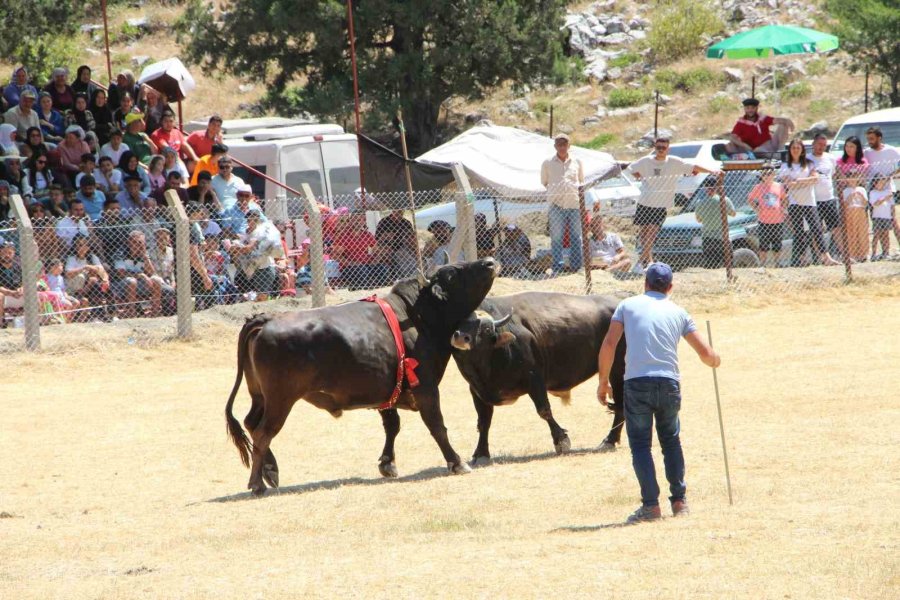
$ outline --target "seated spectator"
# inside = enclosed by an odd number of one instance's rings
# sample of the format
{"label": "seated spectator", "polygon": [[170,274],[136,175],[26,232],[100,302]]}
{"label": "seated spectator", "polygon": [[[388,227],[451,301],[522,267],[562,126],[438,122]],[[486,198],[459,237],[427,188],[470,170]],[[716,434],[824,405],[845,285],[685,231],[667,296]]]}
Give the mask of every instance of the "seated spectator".
{"label": "seated spectator", "polygon": [[[10,202],[10,192],[9,183],[1,178],[0,181],[0,227],[4,227],[13,216],[13,212]],[[4,241],[0,236],[0,244]]]}
{"label": "seated spectator", "polygon": [[375,263],[376,251],[376,238],[366,229],[365,213],[356,213],[342,217],[342,225],[335,232],[335,237],[331,254],[340,264],[341,280],[346,283],[350,290],[366,289],[383,285],[388,282],[388,272],[386,266]]}
{"label": "seated spectator", "polygon": [[231,304],[236,302],[240,296],[240,292],[229,276],[227,269],[228,260],[227,255],[221,249],[221,239],[217,236],[206,236],[203,250],[204,262],[209,276],[213,283],[213,293],[217,303]]}
{"label": "seated spectator", "polygon": [[63,272],[63,262],[58,258],[52,258],[46,262],[46,272],[42,278],[49,294],[53,294],[56,298],[55,305],[60,307],[62,315],[66,321],[72,321],[79,313],[77,312],[82,303],[74,296],[68,293]]}
{"label": "seated spectator", "polygon": [[190,181],[191,185],[197,185],[200,172],[207,172],[212,176],[218,175],[218,163],[221,158],[226,157],[229,150],[228,146],[220,143],[216,143],[212,145],[210,154],[202,155],[195,166],[194,173]]}
{"label": "seated spectator", "polygon": [[280,291],[280,295],[293,297],[296,296],[296,273],[289,255],[289,250],[285,236],[287,227],[286,221],[281,220],[272,222],[279,234],[281,247],[282,247],[281,257],[274,257],[275,261],[275,267],[278,274],[280,283],[279,287]]}
{"label": "seated spectator", "polygon": [[11,81],[3,90],[3,96],[9,109],[15,108],[19,103],[21,95],[27,91],[31,93],[33,97],[37,97],[37,89],[28,82],[28,74],[25,66],[20,66],[13,70]]}
{"label": "seated spectator", "polygon": [[56,229],[56,233],[60,240],[63,252],[67,252],[71,248],[73,239],[79,234],[86,239],[90,237],[92,226],[90,219],[85,212],[85,208],[82,202],[77,197],[69,202],[69,215],[66,217],[57,221]]}
{"label": "seated spectator", "polygon": [[159,149],[167,147],[174,149],[182,160],[189,160],[196,163],[199,159],[190,145],[186,143],[184,135],[175,126],[175,115],[170,112],[163,114],[160,128],[153,132],[151,139]]}
{"label": "seated spectator", "polygon": [[50,148],[43,140],[43,135],[39,127],[32,127],[27,130],[25,140],[23,144],[21,144],[22,150],[30,153],[30,157],[41,155],[48,156]]}
{"label": "seated spectator", "polygon": [[[139,213],[144,206],[144,200],[149,197],[142,192],[142,182],[140,177],[133,175],[129,175],[124,178],[124,190],[120,191],[114,198],[119,203],[121,208],[125,215],[134,215]],[[154,207],[156,206],[156,202],[154,198]]]}
{"label": "seated spectator", "polygon": [[152,136],[161,126],[164,115],[172,112],[166,95],[146,85],[142,85],[138,102],[139,109],[145,115],[146,125],[146,132]]}
{"label": "seated spectator", "polygon": [[[744,116],[738,120],[732,130],[726,150],[729,154],[746,153],[766,153],[770,154],[781,152],[795,127],[793,122],[789,118],[764,115],[759,112],[759,100],[754,97],[743,100]],[[774,132],[769,130],[774,125]]]}
{"label": "seated spectator", "polygon": [[162,155],[154,155],[150,160],[147,170],[151,186],[151,195],[158,190],[165,188],[166,178],[163,169],[165,161]]}
{"label": "seated spectator", "polygon": [[112,264],[116,257],[125,251],[127,236],[134,230],[129,221],[123,218],[120,205],[114,198],[104,201],[102,217],[94,222],[94,230],[100,242],[100,253],[106,264]]}
{"label": "seated spectator", "polygon": [[164,302],[170,308],[176,292],[157,275],[147,252],[145,235],[139,231],[132,231],[128,236],[125,250],[115,257],[111,287],[118,302],[124,303],[121,313],[126,318],[138,316],[138,301],[150,300],[150,316],[160,316]]}
{"label": "seated spectator", "polygon": [[14,125],[8,123],[0,124],[0,154],[5,155],[19,154],[18,133]]}
{"label": "seated spectator", "polygon": [[0,243],[0,328],[6,328],[5,314],[7,309],[22,309],[24,305],[24,292],[21,266],[15,262],[15,245],[9,241]]}
{"label": "seated spectator", "polygon": [[427,231],[432,234],[432,238],[426,242],[422,250],[423,259],[432,259],[438,250],[442,249],[446,250],[449,246],[453,233],[453,229],[448,222],[441,220],[435,220],[428,225]]}
{"label": "seated spectator", "polygon": [[170,190],[174,190],[178,196],[183,205],[187,204],[189,200],[187,190],[182,187],[182,180],[181,173],[177,171],[170,171],[166,178],[164,187],[150,194],[157,202],[161,206],[168,206],[168,201],[165,194]]}
{"label": "seated spectator", "polygon": [[11,195],[18,194],[22,196],[23,200],[30,201],[32,192],[28,178],[22,168],[21,157],[17,154],[9,154],[3,157],[3,172],[1,176],[9,185],[9,191]]}
{"label": "seated spectator", "polygon": [[112,158],[108,156],[102,156],[99,161],[99,167],[95,169],[93,175],[97,184],[98,189],[102,190],[108,197],[115,197],[123,188],[122,173],[116,169]]}
{"label": "seated spectator", "polygon": [[591,238],[589,243],[592,268],[598,268],[602,270],[628,272],[631,267],[631,261],[628,256],[622,238],[617,234],[606,230],[604,220],[599,210],[599,204],[595,204],[590,224],[590,232]]}
{"label": "seated spectator", "polygon": [[99,88],[91,81],[92,72],[89,66],[85,65],[82,65],[77,68],[75,81],[72,82],[71,86],[77,97],[79,93],[83,94],[88,98],[92,98],[94,94]]}
{"label": "seated spectator", "polygon": [[58,147],[60,158],[61,168],[73,181],[80,168],[81,158],[84,154],[90,153],[90,148],[84,140],[84,131],[78,126],[74,125],[69,127],[65,131],[65,139]]}
{"label": "seated spectator", "polygon": [[[113,113],[109,106],[107,92],[102,89],[98,89],[90,95],[91,100],[89,105],[89,109],[95,121],[95,129],[101,149],[110,141],[112,129],[117,129],[114,125]],[[116,162],[119,157],[113,157]]]}
{"label": "seated spectator", "polygon": [[282,257],[281,235],[272,223],[264,219],[260,209],[251,209],[246,213],[247,223],[246,234],[240,240],[232,241],[229,250],[238,269],[235,279],[235,283],[240,291],[250,294],[257,301],[264,301],[273,295],[277,295],[280,288],[278,275],[275,266],[275,257]]}
{"label": "seated spectator", "polygon": [[203,258],[203,251],[205,244],[205,240],[200,224],[204,217],[203,205],[191,202],[185,208],[190,223],[189,238],[189,260],[191,267],[190,277],[191,281],[191,292],[195,299],[195,305],[197,309],[203,309],[217,302],[216,292],[213,281],[206,269],[206,265]]}
{"label": "seated spectator", "polygon": [[54,181],[53,175],[48,164],[48,157],[45,155],[33,155],[27,162],[27,167],[25,171],[32,194],[32,200],[42,202],[49,197],[50,187]]}
{"label": "seated spectator", "polygon": [[847,222],[847,239],[850,259],[856,262],[864,262],[868,260],[869,238],[869,223],[867,211],[869,203],[868,193],[862,183],[865,179],[865,171],[861,170],[848,170],[844,178],[842,196]]}
{"label": "seated spectator", "polygon": [[[242,184],[237,193],[236,202],[231,208],[227,209],[223,212],[219,221],[227,237],[233,238],[247,232],[247,223],[246,214],[251,210],[260,208],[253,200],[254,196],[249,185]],[[261,218],[265,220],[264,214]]]}
{"label": "seated spectator", "polygon": [[100,150],[100,157],[107,156],[117,165],[120,161],[122,155],[130,150],[129,146],[123,142],[123,135],[121,130],[117,129],[111,129],[109,142],[103,145]]}
{"label": "seated spectator", "polygon": [[515,224],[511,223],[504,226],[504,234],[497,249],[496,256],[501,266],[501,276],[514,276],[520,273],[523,268],[527,266],[531,258],[531,244],[525,232]]}
{"label": "seated spectator", "polygon": [[[128,109],[129,113],[133,105],[133,99],[139,95],[140,90],[136,83],[135,77],[132,71],[125,69],[116,75],[116,81],[109,86],[109,96],[108,101],[113,110],[120,108],[122,104],[122,99],[127,95],[131,104]],[[119,128],[124,129],[124,127]]]}
{"label": "seated spectator", "polygon": [[724,266],[725,248],[723,237],[723,227],[721,215],[721,201],[724,196],[726,216],[731,217],[736,216],[736,210],[731,200],[726,195],[721,181],[716,175],[708,175],[701,186],[695,193],[695,218],[701,225],[701,233],[704,267],[708,269],[718,268]]}
{"label": "seated spectator", "polygon": [[77,125],[81,127],[85,132],[91,132],[95,130],[96,124],[93,116],[88,107],[88,99],[86,95],[82,93],[76,93],[74,107],[65,113],[65,122],[66,126]]}
{"label": "seated spectator", "polygon": [[417,240],[415,231],[410,221],[406,220],[403,215],[403,210],[392,210],[388,216],[380,220],[376,228],[375,235],[376,242],[380,251],[379,262],[388,267],[388,275],[390,279],[398,279],[408,277],[415,274],[417,266],[416,252]]}
{"label": "seated spectator", "polygon": [[77,195],[77,199],[83,204],[85,211],[92,221],[96,221],[100,218],[105,206],[106,196],[96,188],[96,183],[92,175],[86,175],[81,178]]}
{"label": "seated spectator", "polygon": [[162,150],[162,155],[164,159],[164,167],[163,172],[167,177],[169,173],[176,171],[181,174],[182,183],[186,185],[189,180],[188,170],[185,164],[178,156],[176,151],[170,147],[164,147]]}
{"label": "seated spectator", "polygon": [[[83,154],[80,159],[78,172],[75,176],[74,182],[76,187],[80,187],[80,180],[86,175],[94,176],[94,173],[96,169],[96,159],[92,153],[88,152]],[[102,191],[106,191],[99,187],[101,186],[96,186]],[[96,184],[96,176],[95,178],[95,186]]]}
{"label": "seated spectator", "polygon": [[151,157],[155,154],[159,153],[159,149],[156,144],[144,131],[145,125],[141,113],[129,113],[125,118],[126,126],[125,133],[123,137],[123,141],[136,156],[143,165],[147,165]]}
{"label": "seated spectator", "polygon": [[213,176],[211,184],[224,210],[227,210],[234,206],[237,200],[238,189],[246,186],[245,182],[239,177],[233,174],[233,163],[228,157],[220,158],[218,163],[219,171],[217,175]]}
{"label": "seated spectator", "polygon": [[62,143],[66,130],[65,118],[62,113],[57,110],[53,107],[53,100],[49,93],[41,92],[39,99],[39,104],[37,112],[41,130],[45,140],[57,144]]}
{"label": "seated spectator", "polygon": [[211,184],[212,177],[208,171],[201,171],[197,176],[197,183],[188,188],[188,197],[190,201],[197,202],[206,207],[211,214],[220,215],[223,209],[216,193]]}
{"label": "seated spectator", "polygon": [[223,230],[219,224],[214,220],[210,218],[210,213],[206,206],[201,205],[203,215],[200,223],[204,236],[210,236],[221,237],[223,233]]}
{"label": "seated spectator", "polygon": [[[130,220],[133,229],[141,231],[145,234],[145,239],[154,240],[158,229],[164,228],[174,230],[174,224],[166,218],[165,211],[159,209],[155,199],[151,197],[148,197],[143,200],[143,206],[141,210],[136,212],[131,215]],[[151,257],[153,252],[153,243],[150,247]]]}
{"label": "seated spectator", "polygon": [[38,248],[38,256],[43,261],[53,258],[58,258],[61,254],[61,245],[55,233],[55,220],[47,216],[46,210],[41,202],[33,202],[27,206],[27,212],[32,223],[34,240]]}
{"label": "seated spectator", "polygon": [[40,127],[41,125],[37,111],[33,109],[37,97],[36,93],[30,90],[26,90],[21,93],[19,104],[7,110],[3,115],[3,120],[4,124],[12,125],[16,130],[18,137],[25,139],[27,131],[30,127]]}
{"label": "seated spectator", "polygon": [[68,83],[68,69],[61,67],[53,70],[51,76],[51,81],[43,90],[49,94],[52,99],[52,107],[63,114],[74,107],[75,94],[73,89]]}
{"label": "seated spectator", "polygon": [[773,253],[773,263],[776,268],[779,264],[782,245],[784,222],[787,214],[788,200],[783,186],[775,180],[776,171],[772,168],[766,168],[760,174],[761,182],[753,187],[748,196],[748,204],[757,212],[759,223],[758,233],[759,243],[759,258],[764,269],[768,264],[769,252]]}
{"label": "seated spectator", "polygon": [[477,252],[478,259],[493,255],[494,251],[494,238],[495,234],[493,230],[487,227],[487,222],[486,215],[482,213],[476,213],[474,217],[475,223],[475,232]]}
{"label": "seated spectator", "polygon": [[[212,147],[215,143],[222,144],[222,137],[221,132],[223,120],[220,115],[214,114],[209,119],[207,127],[204,131],[195,131],[188,136],[186,141],[193,149],[197,156],[202,157],[209,155],[214,154]],[[195,172],[203,167],[198,164],[195,168]],[[210,170],[211,176],[217,173]],[[191,182],[196,185],[196,180]]]}
{"label": "seated spectator", "polygon": [[114,108],[113,111],[113,123],[115,127],[125,132],[128,125],[127,117],[132,114],[137,114],[141,116],[139,111],[134,107],[134,96],[130,94],[123,94],[116,103],[112,102],[112,98],[110,98],[110,102]]}
{"label": "seated spectator", "polygon": [[99,258],[91,252],[88,238],[79,234],[74,237],[71,251],[66,258],[64,269],[64,274],[67,291],[78,299],[82,306],[105,307],[95,315],[95,317],[106,316],[105,306],[108,301],[108,295],[110,283],[108,275]]}
{"label": "seated spectator", "polygon": [[146,196],[150,194],[151,188],[149,177],[145,168],[139,161],[136,155],[129,150],[122,154],[117,167],[121,174],[124,182],[129,177],[138,177],[141,181],[141,192]]}
{"label": "seated spectator", "polygon": [[153,243],[151,247],[148,251],[155,270],[157,274],[165,283],[174,287],[174,250],[172,244],[172,236],[170,231],[164,227],[160,227],[153,232]]}
{"label": "seated spectator", "polygon": [[48,216],[54,219],[60,219],[68,216],[69,208],[64,196],[63,189],[59,184],[54,183],[49,186],[49,191],[48,195],[43,201],[44,206]]}

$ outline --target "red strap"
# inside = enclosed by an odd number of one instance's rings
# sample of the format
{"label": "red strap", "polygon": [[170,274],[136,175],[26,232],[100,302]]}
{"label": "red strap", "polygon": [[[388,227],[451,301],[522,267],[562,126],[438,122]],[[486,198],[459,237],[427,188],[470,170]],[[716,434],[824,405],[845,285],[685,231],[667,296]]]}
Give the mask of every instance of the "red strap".
{"label": "red strap", "polygon": [[402,339],[400,325],[395,313],[388,303],[374,295],[361,299],[361,301],[376,303],[380,308],[393,336],[398,355],[397,381],[390,399],[376,408],[382,410],[393,408],[399,397],[402,387],[403,380],[405,376],[411,388],[418,387],[419,381],[414,370],[418,365],[418,361],[412,358],[405,358],[405,346]]}

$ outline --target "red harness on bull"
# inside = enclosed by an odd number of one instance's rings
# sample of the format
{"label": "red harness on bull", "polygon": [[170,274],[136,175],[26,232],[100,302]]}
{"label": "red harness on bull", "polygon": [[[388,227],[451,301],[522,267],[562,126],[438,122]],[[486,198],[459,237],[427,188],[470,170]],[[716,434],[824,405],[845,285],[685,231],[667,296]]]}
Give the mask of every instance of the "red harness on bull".
{"label": "red harness on bull", "polygon": [[402,390],[404,378],[408,381],[410,389],[419,386],[419,381],[415,373],[415,369],[418,365],[418,361],[412,358],[405,358],[405,346],[403,342],[400,325],[395,313],[389,304],[375,295],[360,300],[366,302],[374,302],[379,306],[390,329],[394,339],[399,359],[398,363],[396,384],[390,398],[385,402],[377,407],[377,410],[386,410],[394,407]]}

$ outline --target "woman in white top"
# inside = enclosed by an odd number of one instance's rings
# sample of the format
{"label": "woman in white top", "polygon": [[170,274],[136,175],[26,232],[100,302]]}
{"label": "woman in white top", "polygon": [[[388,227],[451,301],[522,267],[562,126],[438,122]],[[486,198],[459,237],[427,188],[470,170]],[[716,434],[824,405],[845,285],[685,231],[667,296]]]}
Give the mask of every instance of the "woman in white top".
{"label": "woman in white top", "polygon": [[[802,140],[795,137],[790,143],[787,158],[779,171],[778,178],[785,188],[789,199],[788,215],[793,234],[791,266],[806,266],[805,255],[808,244],[812,242],[813,249],[818,255],[822,265],[836,265],[840,264],[829,255],[824,242],[821,219],[818,214],[814,189],[819,177],[812,163],[808,160]],[[808,226],[808,233],[803,230]]]}

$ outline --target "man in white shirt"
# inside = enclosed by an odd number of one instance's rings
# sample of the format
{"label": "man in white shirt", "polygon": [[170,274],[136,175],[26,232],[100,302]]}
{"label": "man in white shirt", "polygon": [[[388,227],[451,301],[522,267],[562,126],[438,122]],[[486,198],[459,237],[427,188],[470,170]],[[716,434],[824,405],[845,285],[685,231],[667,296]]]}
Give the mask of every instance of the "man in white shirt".
{"label": "man in white shirt", "polygon": [[590,226],[591,236],[590,247],[593,267],[609,271],[628,271],[632,265],[626,253],[623,242],[618,234],[607,231],[602,217],[599,211],[595,210],[592,217]]}
{"label": "man in white shirt", "polygon": [[121,171],[116,170],[112,159],[108,156],[102,156],[99,161],[99,167],[94,170],[93,175],[97,184],[98,189],[102,191],[109,197],[115,197],[122,189],[122,175]]}
{"label": "man in white shirt", "polygon": [[836,160],[830,153],[826,152],[828,138],[822,133],[815,135],[811,153],[807,155],[807,159],[811,161],[818,176],[814,191],[819,218],[823,221],[826,230],[831,232],[831,236],[843,257],[845,253],[844,244],[844,237],[841,233],[841,215],[834,188],[833,178],[836,168]]}
{"label": "man in white shirt", "polygon": [[[883,143],[883,133],[878,126],[867,129],[866,136],[869,147],[864,150],[864,157],[869,163],[870,184],[876,175],[886,175],[890,176],[888,187],[894,194],[895,203],[900,201],[897,196],[898,191],[893,177],[900,174],[900,150],[892,146]],[[900,244],[900,221],[894,213],[892,220],[892,226],[895,236]]]}
{"label": "man in white shirt", "polygon": [[246,184],[241,178],[233,174],[233,163],[229,158],[224,157],[219,160],[219,173],[212,178],[211,184],[223,208],[223,212],[233,207],[237,202],[237,196],[239,188],[243,188]]}
{"label": "man in white shirt", "polygon": [[57,221],[56,230],[56,234],[61,242],[64,253],[70,249],[73,238],[77,235],[81,235],[85,237],[90,237],[90,219],[86,215],[84,206],[81,200],[76,198],[69,202],[69,215]]}
{"label": "man in white shirt", "polygon": [[130,150],[129,146],[123,142],[123,135],[122,131],[116,128],[110,132],[110,141],[102,146],[100,150],[100,157],[108,156],[113,162],[114,166],[118,166],[121,157],[125,152]]}
{"label": "man in white shirt", "polygon": [[18,105],[9,109],[3,116],[3,122],[15,126],[19,140],[27,140],[27,130],[32,127],[40,127],[40,121],[37,112],[32,109],[36,99],[34,92],[27,90],[20,95],[20,101]]}
{"label": "man in white shirt", "polygon": [[683,176],[695,175],[701,172],[708,173],[713,172],[697,165],[692,165],[677,157],[668,155],[670,140],[662,136],[654,142],[655,156],[642,158],[632,163],[628,168],[635,178],[642,182],[641,192],[634,218],[634,223],[639,229],[638,237],[641,248],[640,260],[635,266],[635,271],[642,273],[644,268],[652,262],[652,247],[667,216],[667,209],[673,207],[678,179]]}
{"label": "man in white shirt", "polygon": [[566,134],[557,134],[554,139],[556,154],[543,162],[541,170],[541,183],[548,190],[549,212],[548,216],[553,266],[554,273],[563,270],[563,241],[567,228],[569,233],[569,271],[576,271],[582,267],[582,243],[579,195],[580,189],[584,184],[584,175],[583,166],[580,160],[569,155],[570,141]]}

